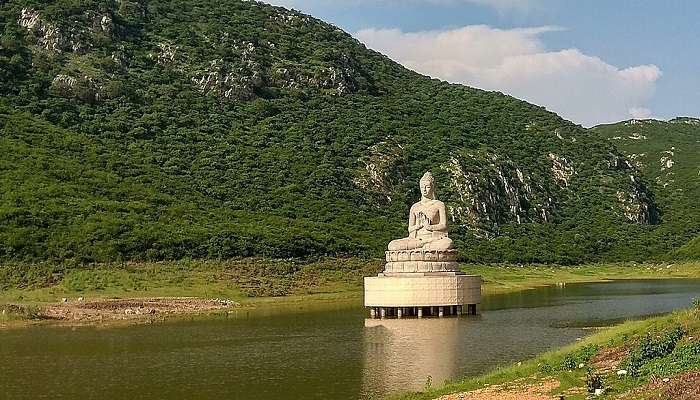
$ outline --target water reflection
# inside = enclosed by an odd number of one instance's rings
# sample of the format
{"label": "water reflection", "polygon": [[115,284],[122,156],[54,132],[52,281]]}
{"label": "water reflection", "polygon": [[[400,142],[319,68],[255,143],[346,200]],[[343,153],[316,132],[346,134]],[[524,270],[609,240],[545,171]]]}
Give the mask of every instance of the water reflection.
{"label": "water reflection", "polygon": [[367,392],[376,393],[386,393],[397,387],[414,388],[421,382],[425,383],[429,377],[436,384],[452,377],[461,357],[459,353],[459,319],[455,317],[434,319],[365,319],[365,327],[363,336],[364,354],[363,383]]}

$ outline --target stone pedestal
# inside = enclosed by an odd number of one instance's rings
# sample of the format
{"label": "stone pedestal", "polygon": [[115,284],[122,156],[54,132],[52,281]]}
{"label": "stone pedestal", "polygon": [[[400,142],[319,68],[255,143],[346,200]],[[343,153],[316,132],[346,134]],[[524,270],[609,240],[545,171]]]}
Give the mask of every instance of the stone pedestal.
{"label": "stone pedestal", "polygon": [[481,277],[477,275],[466,275],[458,270],[457,251],[453,250],[440,251],[406,250],[404,251],[386,251],[387,262],[384,272],[375,277],[364,277],[365,296],[364,301],[365,306],[371,308],[371,315],[387,317],[398,314],[400,309],[401,317],[414,316],[421,318],[425,315],[440,316],[461,314],[463,310],[469,313],[476,313],[476,306],[481,300]]}

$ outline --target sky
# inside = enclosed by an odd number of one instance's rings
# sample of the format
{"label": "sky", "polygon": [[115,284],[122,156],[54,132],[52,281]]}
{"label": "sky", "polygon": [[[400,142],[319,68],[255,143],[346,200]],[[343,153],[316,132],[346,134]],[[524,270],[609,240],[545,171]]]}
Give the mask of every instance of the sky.
{"label": "sky", "polygon": [[338,26],[371,48],[416,71],[433,77],[484,89],[500,91],[545,107],[574,122],[587,126],[636,118],[669,119],[678,116],[700,116],[700,1],[694,0],[267,0],[274,4],[296,9]]}

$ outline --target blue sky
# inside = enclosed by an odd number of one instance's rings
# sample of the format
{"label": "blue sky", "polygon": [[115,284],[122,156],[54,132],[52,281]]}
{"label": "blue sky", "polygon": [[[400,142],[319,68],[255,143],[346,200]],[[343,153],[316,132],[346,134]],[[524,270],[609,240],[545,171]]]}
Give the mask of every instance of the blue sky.
{"label": "blue sky", "polygon": [[688,0],[438,0],[270,0],[274,3],[295,8],[336,25],[352,34],[368,46],[382,52],[408,67],[431,76],[492,90],[498,90],[541,105],[586,126],[636,117],[671,118],[675,116],[700,116],[700,1]]}

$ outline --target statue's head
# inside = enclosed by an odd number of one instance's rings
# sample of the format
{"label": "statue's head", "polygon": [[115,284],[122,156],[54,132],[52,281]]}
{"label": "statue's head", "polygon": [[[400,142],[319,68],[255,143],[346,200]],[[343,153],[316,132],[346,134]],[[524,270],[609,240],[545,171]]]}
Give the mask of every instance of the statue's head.
{"label": "statue's head", "polygon": [[435,199],[435,182],[434,178],[429,171],[424,174],[420,180],[419,184],[422,196],[426,198]]}

